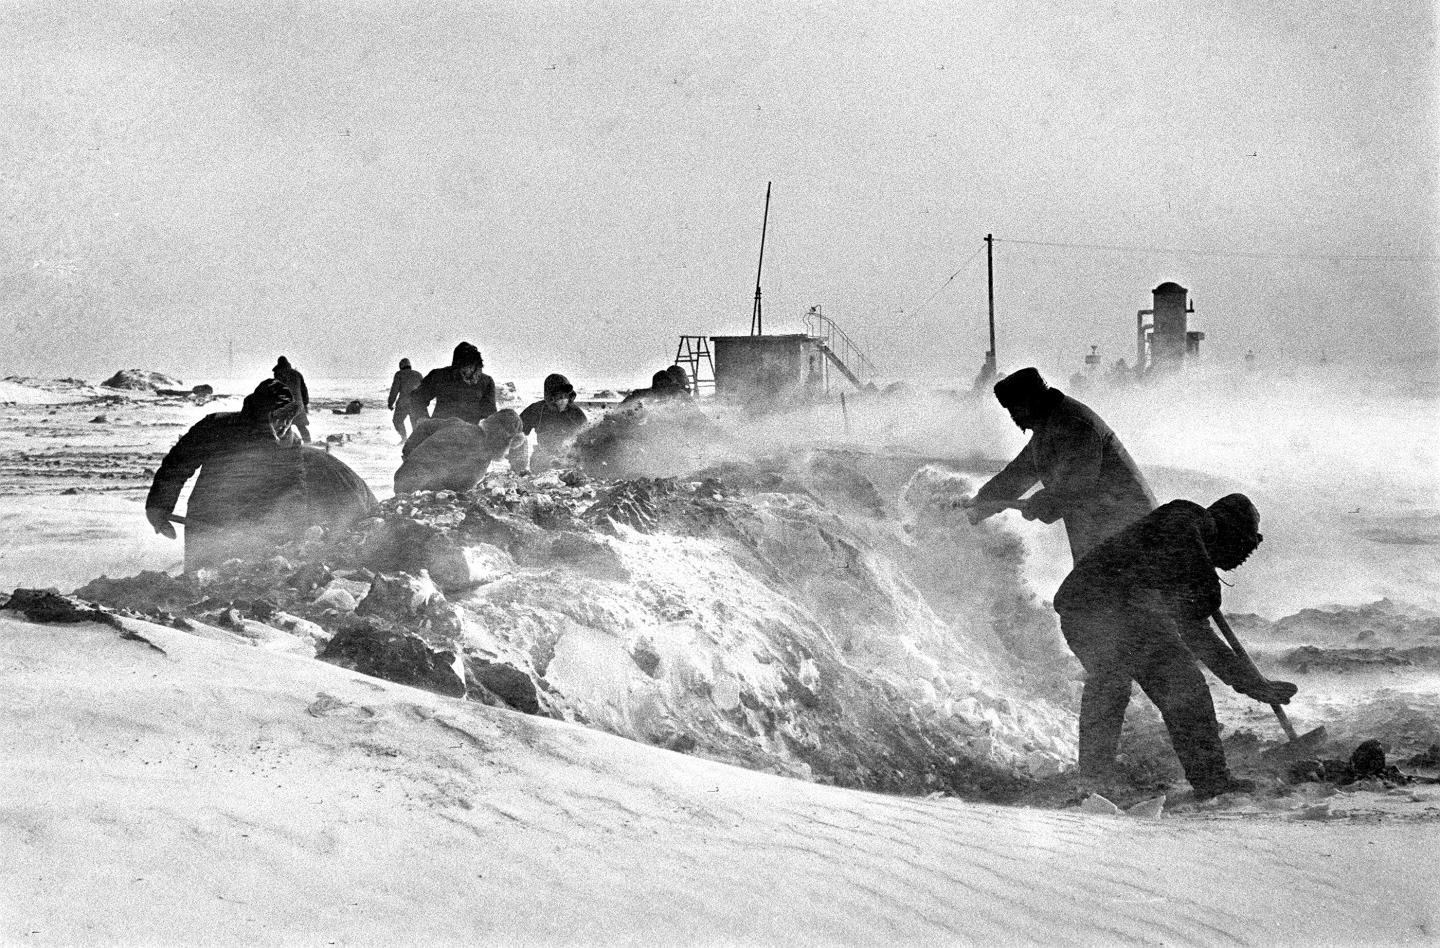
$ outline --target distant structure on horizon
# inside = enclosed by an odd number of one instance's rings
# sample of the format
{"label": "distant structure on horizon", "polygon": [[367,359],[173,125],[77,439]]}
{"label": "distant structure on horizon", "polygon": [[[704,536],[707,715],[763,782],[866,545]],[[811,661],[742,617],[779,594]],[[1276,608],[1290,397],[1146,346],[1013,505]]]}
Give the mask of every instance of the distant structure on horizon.
{"label": "distant structure on horizon", "polygon": [[1152,290],[1153,302],[1152,308],[1137,311],[1137,341],[1135,373],[1142,376],[1154,372],[1181,368],[1187,360],[1198,357],[1201,342],[1205,337],[1205,333],[1188,329],[1188,315],[1194,312],[1193,302],[1187,301],[1188,289],[1174,282],[1164,282]]}
{"label": "distant structure on horizon", "polygon": [[709,342],[713,355],[714,388],[717,396],[758,405],[783,403],[796,398],[815,398],[825,396],[832,386],[832,370],[857,389],[865,389],[875,374],[875,367],[859,346],[816,305],[809,308],[804,316],[805,332],[768,335],[755,332],[747,336],[711,336]]}

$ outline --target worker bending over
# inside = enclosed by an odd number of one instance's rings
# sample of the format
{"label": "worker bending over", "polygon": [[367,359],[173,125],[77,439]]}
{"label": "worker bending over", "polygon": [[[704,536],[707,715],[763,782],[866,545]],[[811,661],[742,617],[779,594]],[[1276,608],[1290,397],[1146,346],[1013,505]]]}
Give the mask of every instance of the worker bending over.
{"label": "worker bending over", "polygon": [[1221,591],[1216,569],[1231,570],[1243,563],[1262,541],[1257,510],[1244,494],[1230,494],[1206,508],[1182,499],[1169,502],[1102,542],[1081,560],[1063,582],[1054,600],[1065,639],[1085,670],[1079,725],[1079,767],[1082,777],[1102,782],[1110,778],[1133,681],[1138,683],[1161,713],[1175,751],[1198,801],[1223,793],[1254,790],[1253,782],[1233,779],[1227,766],[1211,697],[1197,659],[1233,689],[1265,704],[1286,704],[1298,689],[1291,683],[1266,679],[1214,635],[1208,620],[1221,606]]}

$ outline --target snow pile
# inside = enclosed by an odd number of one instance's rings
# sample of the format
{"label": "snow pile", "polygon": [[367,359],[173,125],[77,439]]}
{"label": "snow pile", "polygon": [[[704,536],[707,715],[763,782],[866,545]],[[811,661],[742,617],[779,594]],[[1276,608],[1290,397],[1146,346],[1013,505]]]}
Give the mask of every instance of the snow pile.
{"label": "snow pile", "polygon": [[100,385],[109,388],[142,391],[154,391],[158,389],[178,389],[183,385],[181,381],[158,372],[136,369],[125,369],[117,372]]}
{"label": "snow pile", "polygon": [[1411,646],[1440,645],[1440,612],[1413,605],[1397,603],[1387,598],[1359,606],[1305,609],[1272,623],[1269,635],[1277,640],[1316,646],[1336,646],[1355,645],[1401,647]]}
{"label": "snow pile", "polygon": [[0,381],[0,404],[43,405],[65,404],[88,400],[88,395],[76,391],[89,388],[82,380],[42,380],[25,377],[11,376]]}
{"label": "snow pile", "polygon": [[1063,682],[1073,674],[1051,615],[1024,587],[1020,546],[998,528],[948,530],[944,514],[974,483],[936,470],[922,472],[901,503],[911,531],[889,515],[867,478],[832,455],[819,453],[767,464],[735,465],[720,477],[587,483],[583,475],[552,473],[530,481],[492,474],[470,495],[420,492],[396,498],[347,536],[293,543],[265,563],[201,573],[194,582],[149,574],[127,580],[97,580],[76,595],[215,637],[239,637],[265,648],[309,654],[391,680],[577,722],[652,744],[763,770],[858,787],[1005,798],[1027,777],[1048,775],[1073,762],[1075,723]]}

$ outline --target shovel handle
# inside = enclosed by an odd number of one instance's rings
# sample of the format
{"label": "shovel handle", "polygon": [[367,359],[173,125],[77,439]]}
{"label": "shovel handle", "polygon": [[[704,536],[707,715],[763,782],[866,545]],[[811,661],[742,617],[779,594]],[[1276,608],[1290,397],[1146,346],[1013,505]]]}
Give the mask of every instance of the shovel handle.
{"label": "shovel handle", "polygon": [[[1228,622],[1220,611],[1216,610],[1212,615],[1212,619],[1233,651],[1255,674],[1259,675],[1258,669],[1231,628]],[[1290,741],[1296,741],[1298,735],[1281,705],[1271,704],[1270,706],[1285,733]]]}

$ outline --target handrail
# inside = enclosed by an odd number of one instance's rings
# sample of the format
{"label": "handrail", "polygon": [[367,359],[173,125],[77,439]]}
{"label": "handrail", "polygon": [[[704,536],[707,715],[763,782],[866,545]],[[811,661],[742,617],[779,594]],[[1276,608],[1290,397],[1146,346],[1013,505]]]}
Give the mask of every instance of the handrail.
{"label": "handrail", "polygon": [[878,370],[860,347],[831,319],[823,314],[818,307],[811,307],[805,314],[803,321],[808,334],[820,337],[835,356],[857,376],[863,380],[878,374]]}

